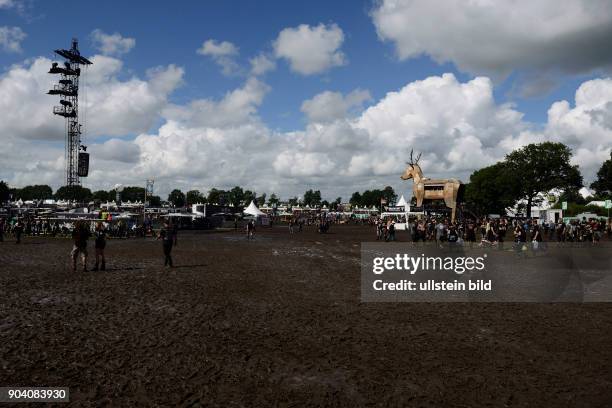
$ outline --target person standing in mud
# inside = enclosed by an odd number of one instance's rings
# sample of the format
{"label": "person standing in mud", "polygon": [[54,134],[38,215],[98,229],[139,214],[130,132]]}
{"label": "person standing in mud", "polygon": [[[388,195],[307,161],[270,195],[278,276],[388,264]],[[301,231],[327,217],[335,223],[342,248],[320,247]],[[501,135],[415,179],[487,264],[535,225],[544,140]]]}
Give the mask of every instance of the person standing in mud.
{"label": "person standing in mud", "polygon": [[250,220],[247,224],[246,228],[247,230],[247,239],[252,239],[254,238],[255,224],[253,220]]}
{"label": "person standing in mud", "polygon": [[468,241],[470,249],[472,249],[474,244],[476,241],[476,227],[474,223],[470,221],[466,229],[466,233],[465,240]]}
{"label": "person standing in mud", "polygon": [[498,249],[502,250],[503,248],[503,244],[507,230],[506,220],[505,219],[501,219],[497,228]]}
{"label": "person standing in mud", "polygon": [[73,248],[71,252],[72,264],[72,268],[73,272],[76,272],[76,267],[77,259],[80,253],[82,260],[83,272],[87,272],[87,258],[88,254],[87,249],[87,242],[91,234],[88,225],[81,221],[77,221],[72,233],[73,242],[74,242]]}
{"label": "person standing in mud", "polygon": [[395,241],[395,223],[393,219],[392,220],[391,218],[387,224],[387,234],[385,240],[386,242],[391,241]]}
{"label": "person standing in mud", "polygon": [[157,239],[161,239],[162,241],[164,257],[165,257],[164,266],[173,268],[173,263],[171,253],[174,241],[174,233],[170,226],[168,222],[166,221],[161,229]]}
{"label": "person standing in mud", "polygon": [[[106,231],[102,222],[97,222],[96,228],[94,232],[95,242],[95,265],[92,271],[98,271],[99,265],[100,265],[100,270],[105,271],[105,256],[104,252],[106,244]],[[101,259],[101,266],[100,264]]]}
{"label": "person standing in mud", "polygon": [[540,228],[538,224],[536,223],[533,228],[532,237],[532,249],[534,253],[540,250],[543,250],[542,243],[542,233]]}
{"label": "person standing in mud", "polygon": [[24,225],[21,219],[17,219],[17,220],[13,228],[13,231],[15,235],[16,239],[16,244],[20,244],[21,242],[21,236],[23,232],[24,228]]}

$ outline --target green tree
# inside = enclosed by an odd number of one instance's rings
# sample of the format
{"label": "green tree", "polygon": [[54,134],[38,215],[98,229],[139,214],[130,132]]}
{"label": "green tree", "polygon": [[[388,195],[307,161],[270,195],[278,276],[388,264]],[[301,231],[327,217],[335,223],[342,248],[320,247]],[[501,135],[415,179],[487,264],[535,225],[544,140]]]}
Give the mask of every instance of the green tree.
{"label": "green tree", "polygon": [[268,205],[269,205],[273,207],[278,206],[280,202],[279,198],[277,197],[275,193],[273,193],[270,196],[269,200],[268,198]]}
{"label": "green tree", "polygon": [[208,193],[207,201],[212,204],[219,204],[221,195],[222,194],[224,193],[223,190],[215,189],[217,188],[212,188]]}
{"label": "green tree", "polygon": [[266,193],[263,193],[262,195],[256,198],[256,204],[260,207],[264,205],[266,201]]}
{"label": "green tree", "polygon": [[506,215],[506,208],[513,206],[519,193],[517,183],[519,180],[513,177],[505,162],[499,162],[493,165],[475,171],[470,177],[470,181],[465,188],[465,201],[476,213],[481,215],[492,214]]}
{"label": "green tree", "polygon": [[354,192],[351,196],[349,203],[354,207],[358,207],[362,206],[362,196],[360,192]]}
{"label": "green tree", "polygon": [[0,204],[9,200],[10,193],[10,189],[7,184],[3,181],[0,181]]}
{"label": "green tree", "polygon": [[182,191],[178,189],[173,189],[175,190],[172,190],[168,197],[168,201],[172,203],[174,207],[183,207],[185,204],[185,195]]}
{"label": "green tree", "polygon": [[379,207],[381,204],[381,200],[384,196],[383,190],[375,189],[373,190],[368,190],[364,191],[361,197],[361,206],[366,207]]}
{"label": "green tree", "polygon": [[595,190],[598,196],[605,197],[612,197],[612,150],[610,154],[610,159],[607,160],[606,159],[597,173],[597,179],[592,183],[590,187]]}
{"label": "green tree", "polygon": [[93,193],[92,198],[95,200],[101,201],[105,202],[114,200],[114,194],[112,195],[108,192],[104,190],[98,190]]}
{"label": "green tree", "polygon": [[202,193],[198,190],[191,190],[186,193],[186,201],[187,205],[197,204],[198,203],[205,203],[206,199]]}
{"label": "green tree", "polygon": [[126,186],[121,193],[121,201],[129,201],[133,202],[138,201],[144,201],[145,197],[145,188],[137,186]]}
{"label": "green tree", "polygon": [[8,202],[10,194],[10,189],[7,184],[3,181],[0,181],[0,203]]}
{"label": "green tree", "polygon": [[537,197],[539,193],[547,192],[553,189],[559,189],[565,191],[579,190],[584,182],[577,166],[570,165],[571,153],[569,148],[561,143],[546,142],[538,144],[531,144],[512,152],[506,156],[506,161],[510,175],[519,181],[516,200],[525,199],[527,217],[531,216],[531,206],[539,203]]}
{"label": "green tree", "polygon": [[55,194],[55,198],[59,200],[71,200],[79,202],[89,202],[92,198],[92,194],[90,189],[79,186],[62,186],[57,190]]}
{"label": "green tree", "polygon": [[341,197],[337,197],[336,200],[335,200],[330,204],[330,208],[335,211],[336,211],[341,203]]}
{"label": "green tree", "polygon": [[41,200],[51,198],[53,197],[53,192],[50,186],[46,185],[30,185],[24,187],[19,190],[17,197],[25,201],[28,200]]}
{"label": "green tree", "polygon": [[244,200],[244,192],[242,188],[238,186],[233,187],[229,192],[229,200],[232,206],[237,207],[241,205]]}
{"label": "green tree", "polygon": [[256,193],[249,190],[245,190],[244,192],[243,201],[244,205],[247,206],[252,202],[250,201],[255,201],[256,199]]}
{"label": "green tree", "polygon": [[290,198],[288,201],[289,206],[294,207],[292,206],[297,206],[299,203],[299,201],[297,197],[292,197],[294,198]]}
{"label": "green tree", "polygon": [[319,190],[313,191],[311,188],[304,193],[303,200],[304,205],[308,205],[312,207],[315,207],[321,204],[321,194]]}
{"label": "green tree", "polygon": [[[386,201],[388,205],[391,205],[396,203],[398,198],[397,194],[395,193],[393,188],[391,186],[387,186],[382,190],[381,195]],[[380,200],[378,200],[378,203],[373,205],[380,205]]]}
{"label": "green tree", "polygon": [[161,199],[159,196],[155,195],[148,197],[148,206],[153,207],[160,207],[161,205]]}

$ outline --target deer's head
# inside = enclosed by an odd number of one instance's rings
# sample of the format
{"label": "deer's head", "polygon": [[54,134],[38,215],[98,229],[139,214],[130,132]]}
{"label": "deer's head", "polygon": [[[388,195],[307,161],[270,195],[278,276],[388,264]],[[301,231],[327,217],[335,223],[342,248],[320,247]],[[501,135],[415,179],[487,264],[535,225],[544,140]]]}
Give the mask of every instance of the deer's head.
{"label": "deer's head", "polygon": [[407,167],[403,174],[399,177],[403,180],[408,180],[412,178],[416,175],[422,175],[422,172],[418,163],[422,154],[420,152],[416,159],[413,159],[413,150],[411,150],[409,162],[406,163]]}

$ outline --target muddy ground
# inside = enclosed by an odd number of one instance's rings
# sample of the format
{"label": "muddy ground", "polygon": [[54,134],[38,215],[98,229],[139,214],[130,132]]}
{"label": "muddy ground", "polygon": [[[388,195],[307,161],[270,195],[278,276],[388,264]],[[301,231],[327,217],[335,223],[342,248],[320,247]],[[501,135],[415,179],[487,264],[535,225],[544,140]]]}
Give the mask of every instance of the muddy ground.
{"label": "muddy ground", "polygon": [[560,407],[612,407],[612,304],[522,304],[360,303],[360,242],[373,239],[374,231],[370,227],[338,226],[324,236],[311,229],[290,236],[286,227],[259,230],[252,243],[236,232],[181,232],[174,252],[175,269],[163,269],[161,242],[149,239],[111,240],[107,247],[107,272],[71,273],[68,260],[71,243],[68,239],[26,238],[21,246],[9,241],[0,244],[0,386],[68,386],[72,406],[279,406]]}

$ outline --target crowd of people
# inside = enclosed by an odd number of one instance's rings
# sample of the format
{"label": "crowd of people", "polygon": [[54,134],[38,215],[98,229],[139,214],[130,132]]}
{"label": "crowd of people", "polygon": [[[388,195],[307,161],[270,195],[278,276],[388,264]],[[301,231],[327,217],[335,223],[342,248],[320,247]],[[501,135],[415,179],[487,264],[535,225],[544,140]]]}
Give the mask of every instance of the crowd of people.
{"label": "crowd of people", "polygon": [[302,232],[305,226],[316,226],[319,233],[327,233],[333,223],[338,221],[330,217],[322,215],[317,216],[293,218],[288,219],[289,234],[293,234],[297,232]]}
{"label": "crowd of people", "polygon": [[[421,242],[432,241],[441,246],[446,244],[453,245],[486,246],[503,248],[505,242],[513,242],[515,247],[523,248],[530,242],[533,249],[546,248],[546,242],[554,241],[558,242],[587,243],[597,244],[602,238],[612,239],[612,220],[591,219],[573,220],[566,222],[562,220],[556,221],[539,221],[535,219],[513,218],[494,218],[468,219],[452,222],[447,218],[441,217],[409,217],[405,227],[412,242]],[[376,227],[376,240],[395,241],[396,221],[394,217],[389,217],[385,219],[377,218],[370,223]]]}
{"label": "crowd of people", "polygon": [[[440,247],[449,246],[490,247],[504,249],[504,242],[511,242],[515,250],[545,250],[549,242],[565,242],[583,244],[588,243],[596,245],[603,239],[612,240],[612,220],[585,219],[566,222],[540,221],[535,219],[507,218],[494,218],[468,219],[452,222],[447,218],[428,216],[424,217],[411,217],[401,220],[396,217],[378,218],[370,219],[369,223],[376,229],[376,241],[396,241],[396,224],[401,221],[412,243],[433,242]],[[164,260],[164,266],[173,267],[172,249],[177,243],[177,225],[171,225],[167,220],[157,234],[153,229],[151,222],[130,229],[124,222],[111,223],[95,222],[80,220],[71,225],[47,220],[20,217],[10,221],[0,218],[0,242],[4,241],[6,234],[12,234],[16,244],[21,243],[23,235],[34,236],[68,236],[72,238],[73,244],[71,256],[73,270],[77,270],[77,259],[81,257],[83,271],[87,271],[88,253],[88,241],[93,235],[95,254],[94,271],[106,269],[105,249],[107,237],[124,238],[131,236],[128,231],[142,230],[133,236],[144,236],[147,231],[155,238],[162,241]],[[314,219],[289,219],[288,224],[290,234],[301,232],[307,224],[316,226],[319,233],[326,233],[334,221],[322,216]],[[255,227],[255,220],[249,220],[246,225],[247,240],[254,239]]]}
{"label": "crowd of people", "polygon": [[[39,236],[62,237],[70,237],[72,233],[75,223],[68,220],[62,220],[46,218],[27,216],[15,217],[8,220],[0,217],[0,236],[6,234],[16,236]],[[116,238],[124,238],[143,237],[147,230],[147,225],[121,220],[107,225],[107,235]]]}
{"label": "crowd of people", "polygon": [[88,271],[88,240],[93,237],[95,253],[95,264],[92,271],[106,270],[106,262],[104,250],[106,246],[107,237],[118,238],[143,237],[147,231],[155,238],[163,241],[163,250],[165,261],[163,265],[173,267],[171,252],[172,248],[177,242],[177,228],[166,221],[156,235],[150,224],[144,225],[134,224],[134,228],[129,228],[125,222],[109,223],[104,223],[100,221],[93,223],[91,221],[79,220],[71,223],[45,220],[23,217],[16,217],[9,221],[0,217],[0,242],[5,241],[5,236],[9,235],[15,238],[15,244],[21,244],[23,235],[30,236],[71,237],[73,244],[70,255],[73,271],[77,270],[77,261],[80,255],[82,263],[82,271]]}

